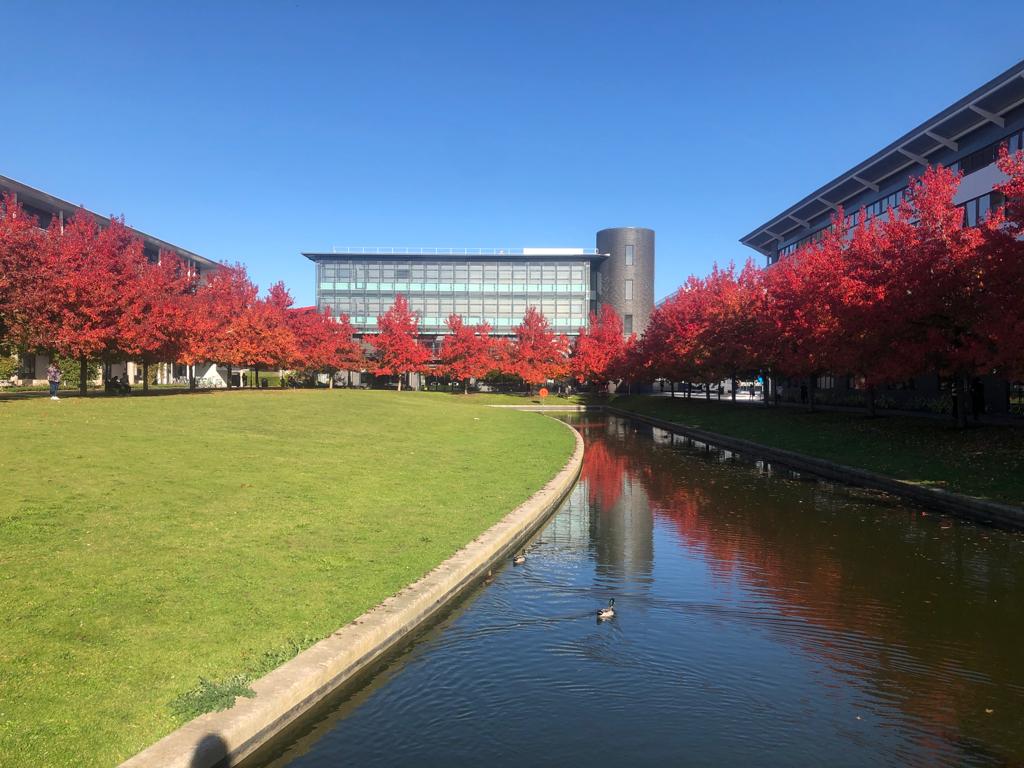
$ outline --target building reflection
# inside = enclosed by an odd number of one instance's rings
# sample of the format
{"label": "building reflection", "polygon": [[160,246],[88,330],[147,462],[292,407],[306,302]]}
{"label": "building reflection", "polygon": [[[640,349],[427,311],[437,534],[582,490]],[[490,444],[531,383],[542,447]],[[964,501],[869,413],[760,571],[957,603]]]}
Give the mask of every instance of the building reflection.
{"label": "building reflection", "polygon": [[946,520],[841,487],[792,479],[792,473],[760,463],[737,464],[732,455],[613,418],[584,430],[588,450],[582,477],[591,509],[590,531],[599,567],[629,579],[649,579],[654,559],[653,523],[669,525],[688,552],[703,559],[714,582],[741,583],[757,601],[761,617],[786,617],[788,621],[764,622],[781,639],[869,690],[875,701],[899,708],[919,725],[918,748],[938,753],[954,740],[983,762],[1024,759],[1024,657],[1019,650],[1024,627],[1024,570],[1020,566],[1024,543],[1019,536]]}
{"label": "building reflection", "polygon": [[589,510],[589,538],[599,574],[620,581],[641,584],[650,582],[654,556],[653,515],[644,485],[639,476],[635,452],[630,452],[629,445],[636,440],[635,432],[623,420],[607,419],[591,427],[584,425],[583,430],[588,442],[581,474],[581,486],[585,489]]}

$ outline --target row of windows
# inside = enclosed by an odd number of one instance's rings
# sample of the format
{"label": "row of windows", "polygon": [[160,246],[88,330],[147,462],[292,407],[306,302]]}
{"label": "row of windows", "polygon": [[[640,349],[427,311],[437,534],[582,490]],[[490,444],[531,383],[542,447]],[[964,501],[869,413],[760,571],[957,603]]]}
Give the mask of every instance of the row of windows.
{"label": "row of windows", "polygon": [[321,291],[347,291],[429,293],[530,293],[534,294],[553,293],[586,294],[588,290],[584,283],[563,283],[549,284],[527,283],[463,283],[349,282],[333,282],[323,280],[319,283]]}
{"label": "row of windows", "polygon": [[586,282],[590,269],[585,263],[552,263],[548,262],[526,263],[427,263],[327,261],[318,263],[321,279],[330,280],[379,281],[384,280],[471,282],[510,280],[555,282],[559,281]]}
{"label": "row of windows", "polygon": [[971,227],[976,226],[987,218],[992,209],[997,209],[1004,204],[1005,198],[1001,193],[994,191],[960,204],[964,212],[964,225]]}
{"label": "row of windows", "polygon": [[994,163],[998,159],[1000,147],[1006,143],[1010,154],[1024,148],[1024,130],[1022,130],[1003,138],[952,163],[948,167],[955,171],[960,170],[965,176]]}
{"label": "row of windows", "polygon": [[[998,157],[999,149],[1005,143],[1011,153],[1024,149],[1024,129],[999,140],[952,163],[948,167],[954,171],[962,171],[965,176],[994,163]],[[876,217],[884,217],[890,209],[897,207],[906,195],[907,186],[864,207],[864,222]],[[776,256],[771,263],[791,254],[806,244],[820,241],[833,227],[829,224],[802,238],[778,250]],[[860,210],[843,217],[847,229],[851,229],[860,224]]]}
{"label": "row of windows", "polygon": [[[451,314],[458,314],[462,316],[477,315],[489,316],[498,315],[514,315],[522,317],[530,306],[534,306],[546,316],[584,316],[590,302],[560,300],[528,301],[488,301],[457,299],[440,300],[434,299],[411,303],[411,310],[419,315],[434,315],[445,317]],[[362,299],[357,297],[335,298],[326,297],[320,302],[325,306],[329,306],[334,314],[377,316],[393,305],[393,298]]]}
{"label": "row of windows", "polygon": [[[464,316],[463,321],[467,324],[475,325],[486,322],[494,329],[508,330],[514,328],[522,323],[522,316]],[[586,319],[582,316],[548,318],[549,325],[564,332],[569,329],[574,330],[586,326]],[[447,329],[445,323],[448,317],[436,316],[422,316],[419,320],[419,327],[421,331],[442,331]],[[374,329],[377,325],[377,317],[369,315],[361,316],[354,315],[349,317],[350,322],[359,330]],[[632,317],[627,315],[630,319],[630,328],[632,325]]]}

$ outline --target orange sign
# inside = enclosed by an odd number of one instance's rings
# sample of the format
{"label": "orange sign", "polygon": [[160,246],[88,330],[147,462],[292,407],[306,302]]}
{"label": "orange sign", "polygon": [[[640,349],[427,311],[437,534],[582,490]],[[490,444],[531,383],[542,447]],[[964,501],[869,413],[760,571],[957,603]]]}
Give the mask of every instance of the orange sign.
{"label": "orange sign", "polygon": [[539,390],[539,396],[542,398],[546,398],[549,394],[549,392],[547,388],[543,387]]}

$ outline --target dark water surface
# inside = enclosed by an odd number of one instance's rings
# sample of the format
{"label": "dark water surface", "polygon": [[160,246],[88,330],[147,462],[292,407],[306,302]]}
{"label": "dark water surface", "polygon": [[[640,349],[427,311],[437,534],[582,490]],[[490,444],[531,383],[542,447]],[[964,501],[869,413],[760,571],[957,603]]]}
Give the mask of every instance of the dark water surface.
{"label": "dark water surface", "polygon": [[[561,509],[530,545],[525,566],[504,568],[360,690],[340,698],[328,712],[296,729],[254,762],[262,766],[621,765],[1024,765],[1024,536],[920,511],[882,496],[804,478],[617,418],[586,415],[571,419],[587,440],[582,480]],[[615,596],[618,614],[612,622],[596,623],[595,610]]]}

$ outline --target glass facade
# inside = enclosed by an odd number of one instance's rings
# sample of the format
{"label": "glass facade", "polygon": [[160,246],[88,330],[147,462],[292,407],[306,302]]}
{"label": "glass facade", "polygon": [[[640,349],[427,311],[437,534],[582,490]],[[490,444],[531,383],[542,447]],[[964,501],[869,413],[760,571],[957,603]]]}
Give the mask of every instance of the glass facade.
{"label": "glass facade", "polygon": [[[998,157],[1000,147],[1005,146],[1011,154],[1024,149],[1024,130],[1018,130],[982,148],[945,165],[953,171],[961,173],[965,176],[995,163]],[[851,229],[874,218],[887,218],[889,210],[900,205],[907,193],[907,186],[864,205],[863,221],[859,210],[844,216],[844,223],[847,229]],[[819,227],[807,235],[777,250],[775,255],[767,260],[769,264],[777,262],[780,258],[790,255],[803,246],[821,240],[832,228],[831,222]],[[974,226],[987,215],[991,202],[990,195],[983,195],[984,200],[979,203],[977,199],[959,205],[965,210],[965,225]]]}
{"label": "glass facade", "polygon": [[542,312],[554,329],[563,333],[576,333],[587,321],[594,289],[591,284],[591,263],[586,259],[532,257],[528,258],[367,256],[334,254],[317,256],[317,301],[319,309],[329,308],[333,315],[347,314],[357,331],[373,333],[376,329],[378,316],[391,307],[398,293],[404,295],[419,318],[421,332],[442,334],[448,330],[444,324],[450,314],[459,314],[468,325],[487,321],[497,334],[510,334],[521,321],[528,307],[533,306]]}

